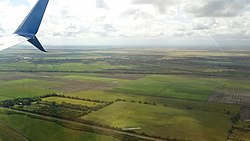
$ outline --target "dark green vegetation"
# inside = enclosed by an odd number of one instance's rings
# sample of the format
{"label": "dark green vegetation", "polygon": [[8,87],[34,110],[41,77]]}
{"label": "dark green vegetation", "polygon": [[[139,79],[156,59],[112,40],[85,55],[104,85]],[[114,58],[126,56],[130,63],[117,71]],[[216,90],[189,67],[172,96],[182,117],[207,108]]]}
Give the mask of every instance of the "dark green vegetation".
{"label": "dark green vegetation", "polygon": [[236,140],[249,140],[250,132],[248,119],[250,99],[250,61],[250,50],[225,50],[223,53],[211,50],[192,50],[157,48],[145,48],[143,49],[108,49],[70,50],[51,50],[51,53],[45,54],[32,50],[7,50],[0,53],[0,105],[5,108],[0,109],[0,140],[103,140],[154,140],[161,139],[176,140],[223,141],[227,139]]}

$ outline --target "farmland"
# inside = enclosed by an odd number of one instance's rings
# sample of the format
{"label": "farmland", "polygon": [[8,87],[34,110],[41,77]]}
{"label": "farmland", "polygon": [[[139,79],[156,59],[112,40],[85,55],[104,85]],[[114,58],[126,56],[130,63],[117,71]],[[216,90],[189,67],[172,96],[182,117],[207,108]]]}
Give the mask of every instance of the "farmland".
{"label": "farmland", "polygon": [[[95,113],[92,113],[86,116],[81,117],[90,120],[97,122],[100,122],[117,127],[123,128],[130,127],[141,127],[141,130],[138,132],[143,132],[152,135],[156,135],[167,138],[168,137],[173,138],[178,137],[179,139],[194,140],[202,140],[206,141],[213,140],[222,140],[226,138],[228,129],[230,129],[230,116],[223,113],[223,111],[219,113],[215,111],[205,111],[193,109],[192,110],[184,109],[180,109],[171,107],[157,106],[134,103],[119,102],[112,105]],[[203,136],[208,132],[211,136],[204,139]],[[119,109],[126,109],[126,111],[118,113]],[[180,136],[179,132],[183,132]],[[204,108],[208,107],[205,104]],[[106,118],[102,118],[103,115]],[[211,118],[216,117],[218,118]]]}
{"label": "farmland", "polygon": [[43,101],[54,102],[58,103],[59,104],[63,103],[61,102],[72,103],[82,105],[92,107],[96,106],[102,103],[92,102],[87,101],[79,100],[64,98],[50,97],[48,98],[44,98]]}
{"label": "farmland", "polygon": [[[0,108],[0,140],[53,140],[57,141],[64,140],[162,140],[178,140],[223,141],[227,139],[237,140],[242,139],[249,140],[250,132],[248,119],[249,111],[250,87],[249,68],[250,51],[246,49],[238,50],[227,49],[220,53],[209,49],[199,50],[194,49],[142,48],[95,49],[70,49],[62,50],[52,49],[50,53],[45,54],[29,49],[20,50],[12,49],[0,52],[0,105],[4,108]],[[124,131],[131,128],[136,130]]]}
{"label": "farmland", "polygon": [[[116,139],[107,136],[99,135],[92,133],[79,131],[71,130],[67,128],[65,128],[55,123],[38,119],[31,118],[24,115],[18,115],[12,114],[14,115],[0,115],[0,119],[14,129],[22,134],[26,135],[29,139],[38,141],[51,140],[79,140],[79,141],[87,139],[88,140],[105,140],[110,141],[108,140],[113,140],[115,141]],[[49,136],[51,133],[53,133],[53,135]]]}

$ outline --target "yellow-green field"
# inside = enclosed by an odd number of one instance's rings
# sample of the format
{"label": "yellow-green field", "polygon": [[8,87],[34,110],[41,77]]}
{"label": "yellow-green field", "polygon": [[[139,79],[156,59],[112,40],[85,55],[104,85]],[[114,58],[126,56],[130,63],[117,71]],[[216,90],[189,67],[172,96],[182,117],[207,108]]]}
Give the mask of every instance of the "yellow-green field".
{"label": "yellow-green field", "polygon": [[43,95],[47,93],[51,93],[54,91],[50,89],[50,88],[57,85],[57,84],[52,82],[43,80],[35,79],[20,79],[16,80],[11,80],[0,83],[0,88],[1,86],[0,93],[0,100],[11,99],[11,98],[26,97],[39,96]]}
{"label": "yellow-green field", "polygon": [[57,102],[55,103],[60,104],[64,102],[74,104],[86,106],[90,107],[94,107],[99,105],[103,103],[93,102],[81,100],[72,99],[68,98],[52,97],[47,97],[49,98],[44,98],[41,100],[51,102]]}
{"label": "yellow-green field", "polygon": [[250,90],[250,82],[248,81],[231,80],[219,78],[209,77],[184,76],[164,75],[149,75],[145,77],[137,80],[131,81],[129,83],[113,88],[111,91],[119,93],[141,95],[156,96],[182,99],[201,100],[207,101],[209,95],[217,88],[226,88],[231,90],[235,89]]}
{"label": "yellow-green field", "polygon": [[[192,109],[192,110],[169,107],[158,105],[149,105],[136,103],[126,102],[118,102],[110,106],[100,110],[96,112],[93,112],[88,115],[82,117],[82,119],[90,120],[99,123],[110,125],[116,127],[122,128],[137,127],[141,127],[141,130],[137,130],[137,132],[141,133],[143,132],[152,135],[161,136],[166,138],[169,137],[183,139],[191,140],[208,141],[221,141],[227,137],[228,131],[231,127],[230,115],[224,114],[223,111],[219,112],[214,109],[214,111],[205,111],[198,109]],[[202,105],[203,109],[207,107],[206,105]],[[237,112],[237,107],[236,110],[231,112]]]}

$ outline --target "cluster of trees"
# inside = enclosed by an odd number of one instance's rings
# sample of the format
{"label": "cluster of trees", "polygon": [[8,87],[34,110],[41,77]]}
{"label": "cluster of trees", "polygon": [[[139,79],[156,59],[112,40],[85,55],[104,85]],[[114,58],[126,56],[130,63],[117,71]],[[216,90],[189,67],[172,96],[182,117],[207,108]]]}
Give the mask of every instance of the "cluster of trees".
{"label": "cluster of trees", "polygon": [[230,118],[232,123],[237,123],[240,119],[240,114],[239,113],[234,115]]}
{"label": "cluster of trees", "polygon": [[[140,104],[154,105],[156,105],[156,103],[144,101],[145,102],[141,101],[138,101],[139,105]],[[126,100],[124,99],[119,98],[114,101],[116,102],[122,101],[126,102]],[[133,100],[132,100],[129,102],[136,103],[137,101]]]}
{"label": "cluster of trees", "polygon": [[[140,101],[138,101],[139,104],[143,104],[152,105],[156,105],[156,103],[149,102],[145,101],[144,102]],[[134,103],[136,101],[130,101]]]}
{"label": "cluster of trees", "polygon": [[32,102],[35,102],[43,100],[39,97],[30,97],[28,98],[16,98],[14,99],[15,103],[15,104],[20,105],[31,105]]}
{"label": "cluster of trees", "polygon": [[6,108],[10,108],[12,105],[13,107],[15,103],[14,100],[3,100],[5,101],[1,101],[0,106]]}
{"label": "cluster of trees", "polygon": [[47,106],[42,106],[42,107],[32,112],[39,114],[54,117],[66,119],[73,119],[86,114],[90,113],[90,111],[88,110],[83,111],[71,109],[66,108],[55,105],[54,106],[50,105],[52,106],[45,105]]}
{"label": "cluster of trees", "polygon": [[[110,105],[114,103],[112,102],[106,102],[102,104],[100,104],[94,107],[89,107],[84,105],[76,104],[69,103],[63,102],[60,104],[54,103],[56,102],[51,102],[37,101],[37,105],[38,104],[44,105],[42,107],[37,110],[31,112],[33,112],[39,114],[55,117],[60,118],[67,119],[71,119],[71,120],[78,117],[88,114],[92,111],[96,111],[100,109]],[[52,94],[52,96],[55,96],[55,94]],[[62,96],[61,94],[60,96]]]}
{"label": "cluster of trees", "polygon": [[[50,94],[38,97],[22,98],[17,98],[9,100],[5,100],[0,102],[0,106],[3,107],[8,108],[12,107],[13,108],[18,108],[16,109],[21,110],[49,116],[67,119],[73,119],[83,115],[89,114],[92,111],[96,111],[100,109],[110,105],[114,103],[113,102],[109,102],[98,100],[94,100],[76,97],[67,96],[54,93]],[[42,98],[46,98],[48,97],[58,97],[74,99],[78,100],[91,101],[89,102],[103,103],[93,107],[91,107],[83,105],[78,104],[74,104],[63,102],[61,104],[57,104],[54,102],[46,102],[42,101]],[[30,106],[32,102],[37,102],[35,103],[41,105],[39,108],[30,110],[24,109],[23,110],[23,106]],[[18,107],[13,107],[15,105],[21,105]]]}
{"label": "cluster of trees", "polygon": [[43,96],[41,96],[41,98],[54,97],[69,98],[69,99],[82,100],[91,102],[104,103],[108,103],[106,101],[98,100],[94,100],[86,98],[82,98],[70,96],[66,96],[61,94],[51,93],[53,94],[47,94]]}
{"label": "cluster of trees", "polygon": [[9,100],[5,100],[1,102],[0,101],[0,106],[2,107],[9,108],[15,105],[15,104],[18,105],[31,105],[32,101],[33,102],[41,101],[41,98],[39,97],[32,97],[28,98],[17,98]]}
{"label": "cluster of trees", "polygon": [[63,102],[59,105],[62,107],[73,109],[82,110],[86,110],[86,109],[94,111],[96,111],[112,104],[114,103],[112,102],[107,102],[102,104],[96,105],[98,106],[91,107],[83,105],[78,104],[74,104]]}
{"label": "cluster of trees", "polygon": [[[90,113],[91,112],[90,110],[85,108],[83,109],[77,109],[65,107],[61,106],[61,104],[57,104],[54,102],[46,102],[38,101],[36,104],[29,107],[24,108],[23,106],[14,106],[10,108],[15,109],[17,110],[29,112],[42,115],[46,115],[47,116],[59,118],[72,120],[73,119]],[[35,107],[35,108],[33,107],[34,105]]]}
{"label": "cluster of trees", "polygon": [[[62,104],[56,104],[59,106],[72,109],[80,110],[84,110],[88,109],[89,110],[96,111],[100,109],[110,105],[114,103],[112,102],[108,102],[100,100],[94,100],[86,98],[81,98],[77,97],[67,96],[61,94],[51,93],[53,94],[49,94],[42,96],[41,97],[41,98],[54,97],[66,98],[71,99],[87,101],[92,102],[101,103],[103,103],[93,107],[91,107],[79,104],[75,104],[64,102],[60,103]],[[39,102],[42,104],[50,104],[50,102]],[[121,101],[121,99],[117,99],[116,101]]]}
{"label": "cluster of trees", "polygon": [[127,101],[124,99],[119,98],[114,101],[116,102],[123,101]]}

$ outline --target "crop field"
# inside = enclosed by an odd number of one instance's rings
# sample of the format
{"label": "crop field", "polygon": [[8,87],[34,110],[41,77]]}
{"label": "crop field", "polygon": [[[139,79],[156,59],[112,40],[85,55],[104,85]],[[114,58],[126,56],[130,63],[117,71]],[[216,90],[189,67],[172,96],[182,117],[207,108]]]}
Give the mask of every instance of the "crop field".
{"label": "crop field", "polygon": [[[38,141],[44,141],[48,140],[59,141],[68,140],[68,141],[72,140],[76,141],[89,140],[113,141],[117,141],[117,139],[108,136],[102,135],[100,135],[93,133],[81,131],[72,130],[64,127],[53,122],[46,121],[38,119],[31,118],[24,115],[1,115],[0,113],[0,119],[3,123],[4,122],[10,126],[15,130],[21,134],[25,135],[28,139]],[[8,136],[8,133],[4,135]],[[11,140],[11,137],[8,139]],[[16,136],[12,134],[14,137]]]}
{"label": "crop field", "polygon": [[[227,132],[230,128],[230,116],[223,113],[224,112],[219,113],[215,111],[205,111],[193,109],[192,110],[186,109],[181,109],[170,107],[162,106],[158,106],[148,105],[136,103],[123,102],[119,102],[112,105],[108,107],[92,113],[82,117],[84,119],[103,123],[117,127],[122,128],[137,127],[142,128],[136,132],[142,132],[153,135],[161,136],[166,138],[169,137],[180,139],[193,140],[207,141],[216,140],[224,140],[227,136]],[[123,108],[122,112],[118,112],[122,110]],[[181,132],[181,134],[178,133]]]}
{"label": "crop field", "polygon": [[86,106],[90,107],[94,107],[103,103],[93,102],[81,100],[78,100],[66,98],[53,97],[49,97],[47,98],[42,99],[42,101],[55,102],[59,104],[62,104],[64,102],[73,104],[77,104]]}
{"label": "crop field", "polygon": [[48,141],[46,140],[61,141],[82,140],[99,141],[138,140],[142,141],[163,139],[173,141],[177,140],[208,141],[243,140],[250,140],[249,122],[250,86],[250,50],[235,50],[229,49],[219,52],[208,49],[201,50],[191,49],[153,48],[126,48],[99,49],[90,49],[52,49],[49,53],[45,54],[29,49],[20,50],[16,49],[0,52],[0,108],[0,141],[22,140]]}
{"label": "crop field", "polygon": [[131,82],[127,84],[112,89],[112,91],[116,92],[143,95],[147,95],[165,97],[184,99],[199,100],[207,100],[209,96],[213,91],[214,89],[218,88],[225,87],[230,90],[230,89],[236,85],[238,86],[238,89],[245,89],[250,90],[249,83],[250,82],[234,82],[233,80],[233,84],[232,84],[226,80],[228,79],[209,78],[205,78],[199,77],[199,78],[191,76],[183,76],[163,75],[165,76],[159,75],[151,75]]}
{"label": "crop field", "polygon": [[241,113],[240,111],[241,115],[241,119],[244,120],[249,120],[250,118],[250,106],[248,105],[243,105],[241,108]]}
{"label": "crop field", "polygon": [[115,92],[126,93],[143,95],[147,95],[165,97],[176,98],[185,99],[202,100],[206,100],[208,96],[215,87],[219,87],[223,85],[225,81],[226,80],[220,80],[205,78],[204,79],[200,78],[193,77],[179,76],[173,76],[169,75],[165,76],[157,75],[151,75],[153,76],[148,76],[138,80],[132,81],[132,82],[122,86],[114,88],[113,91]]}
{"label": "crop field", "polygon": [[215,89],[209,97],[208,101],[211,102],[227,103],[238,104],[240,104],[243,99],[242,98],[239,92],[240,91],[234,90],[227,90],[219,89]]}
{"label": "crop field", "polygon": [[17,79],[19,80],[14,80],[3,82],[0,85],[1,89],[0,90],[0,96],[1,100],[3,100],[11,98],[23,97],[38,96],[42,95],[46,93],[49,93],[54,92],[49,88],[54,85],[57,85],[52,82],[35,79]]}

